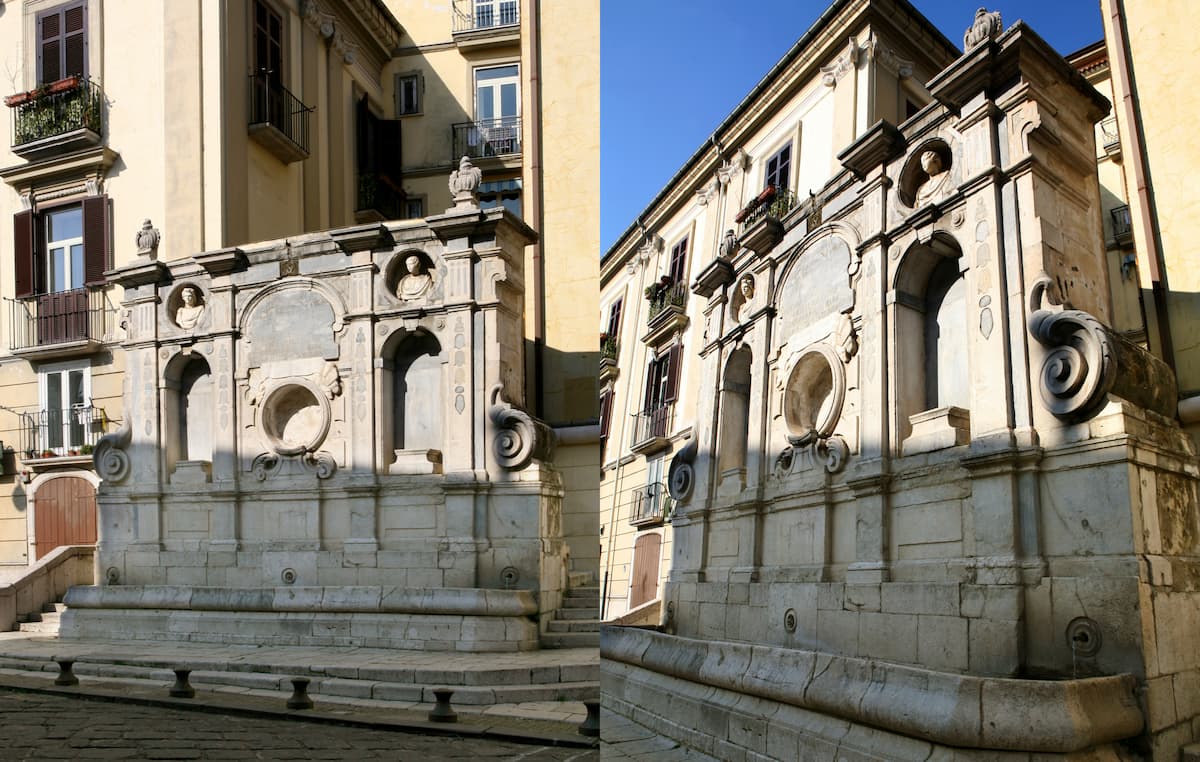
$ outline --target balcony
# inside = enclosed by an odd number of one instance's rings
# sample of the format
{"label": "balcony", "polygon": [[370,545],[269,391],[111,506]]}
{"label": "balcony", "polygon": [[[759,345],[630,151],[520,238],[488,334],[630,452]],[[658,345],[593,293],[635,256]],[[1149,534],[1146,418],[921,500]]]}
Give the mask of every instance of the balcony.
{"label": "balcony", "polygon": [[520,36],[520,21],[519,0],[454,0],[452,14],[452,34],[458,48],[483,48],[519,44]]}
{"label": "balcony", "polygon": [[359,175],[356,210],[356,217],[361,221],[370,220],[377,221],[401,219],[404,215],[403,210],[404,193],[387,175],[376,173],[364,173]]}
{"label": "balcony", "polygon": [[787,190],[779,191],[773,185],[768,187],[737,214],[735,220],[741,224],[740,245],[764,256],[783,238],[784,230],[782,220],[795,207],[796,201],[794,194]]}
{"label": "balcony", "polygon": [[1132,219],[1129,205],[1123,205],[1110,210],[1112,226],[1113,238],[1118,246],[1124,247],[1133,246]]}
{"label": "balcony", "polygon": [[647,288],[645,293],[648,303],[647,332],[642,341],[654,347],[678,331],[682,330],[688,323],[686,308],[688,290],[686,282],[672,283],[669,276],[664,276],[659,282]]}
{"label": "balcony", "polygon": [[655,408],[634,414],[633,435],[630,448],[633,452],[645,455],[654,453],[669,448],[669,437],[673,421],[673,403],[665,403]]}
{"label": "balcony", "polygon": [[452,141],[453,149],[451,160],[456,164],[463,155],[475,159],[518,157],[522,154],[522,133],[520,117],[506,117],[499,119],[460,123],[452,125],[453,137]]}
{"label": "balcony", "polygon": [[25,466],[35,471],[47,469],[56,466],[85,464],[91,460],[94,447],[107,430],[109,421],[103,409],[89,405],[80,405],[65,409],[52,409],[20,413],[20,444],[19,453]]}
{"label": "balcony", "polygon": [[600,362],[599,381],[602,385],[608,381],[617,378],[619,371],[618,367],[619,345],[615,336],[611,336],[605,332],[600,334]]}
{"label": "balcony", "polygon": [[26,159],[35,160],[99,145],[103,131],[103,117],[104,95],[98,84],[78,76],[72,76],[30,91],[7,96],[4,103],[12,109],[13,152]]}
{"label": "balcony", "polygon": [[673,501],[665,484],[653,483],[642,487],[636,488],[630,491],[630,524],[640,529],[660,525],[670,519],[673,509]]}
{"label": "balcony", "polygon": [[112,331],[113,310],[106,305],[104,292],[95,290],[77,289],[68,291],[40,295],[27,299],[4,299],[9,303],[10,349],[14,354],[31,359],[40,360],[89,354],[100,348],[106,334]]}
{"label": "balcony", "polygon": [[305,105],[267,72],[250,75],[249,89],[248,130],[251,137],[285,163],[292,163],[309,158],[309,115],[314,109]]}
{"label": "balcony", "polygon": [[1121,150],[1121,146],[1116,117],[1110,117],[1103,120],[1100,124],[1100,130],[1102,147],[1107,155],[1115,160],[1120,158]]}

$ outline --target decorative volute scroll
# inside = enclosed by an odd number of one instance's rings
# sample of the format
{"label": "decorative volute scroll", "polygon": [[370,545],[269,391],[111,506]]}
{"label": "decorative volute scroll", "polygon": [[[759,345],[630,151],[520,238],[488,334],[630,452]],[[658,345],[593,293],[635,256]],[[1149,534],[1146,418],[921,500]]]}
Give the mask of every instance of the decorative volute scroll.
{"label": "decorative volute scroll", "polygon": [[1103,324],[1088,312],[1070,309],[1054,310],[1042,308],[1042,299],[1054,282],[1045,274],[1041,274],[1030,289],[1028,328],[1031,335],[1049,349],[1038,376],[1038,386],[1044,405],[1054,416],[1068,423],[1079,423],[1094,417],[1105,405],[1110,393],[1141,407],[1169,417],[1174,415],[1178,395],[1174,375],[1165,363]]}
{"label": "decorative volute scroll", "polygon": [[968,28],[964,34],[963,49],[967,51],[980,44],[999,36],[1003,29],[1001,18],[999,11],[989,12],[982,7],[977,10],[972,26]]}
{"label": "decorative volute scroll", "polygon": [[691,497],[695,484],[695,475],[694,462],[698,449],[698,441],[694,438],[673,456],[668,470],[668,490],[671,497],[678,503],[686,502]]}
{"label": "decorative volute scroll", "polygon": [[489,417],[496,429],[493,445],[493,453],[499,465],[507,470],[521,470],[533,459],[547,460],[551,457],[553,446],[553,434],[547,425],[500,397],[502,385],[498,383],[492,387],[490,394],[491,404],[488,411]]}
{"label": "decorative volute scroll", "polygon": [[102,437],[97,444],[93,453],[93,465],[98,475],[104,480],[119,483],[127,477],[130,471],[130,457],[125,451],[131,442],[132,434],[132,429],[127,417],[118,430]]}

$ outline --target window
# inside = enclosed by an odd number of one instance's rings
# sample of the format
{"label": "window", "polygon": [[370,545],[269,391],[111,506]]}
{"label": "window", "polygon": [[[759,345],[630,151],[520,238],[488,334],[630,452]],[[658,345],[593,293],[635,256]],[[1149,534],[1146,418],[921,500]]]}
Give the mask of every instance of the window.
{"label": "window", "polygon": [[610,307],[606,334],[613,340],[617,340],[619,336],[621,316],[623,305],[623,299],[618,298]]}
{"label": "window", "polygon": [[396,112],[398,116],[420,114],[420,102],[421,80],[419,73],[396,75],[396,92],[395,96]]}
{"label": "window", "polygon": [[475,24],[476,28],[510,25],[518,22],[518,0],[475,0]]}
{"label": "window", "polygon": [[85,439],[90,423],[91,394],[90,381],[90,365],[86,363],[65,363],[43,366],[39,373],[40,406],[43,413],[38,440],[43,451],[50,450],[60,455],[71,449],[76,449],[87,443]]}
{"label": "window", "polygon": [[87,76],[87,4],[81,2],[58,7],[36,15],[37,41],[37,68],[39,84],[47,84],[74,75]]}
{"label": "window", "polygon": [[789,190],[791,155],[791,143],[789,143],[769,158],[766,164],[766,174],[764,180],[764,187],[773,186],[779,191]]}
{"label": "window", "polygon": [[503,128],[515,125],[520,113],[519,80],[519,69],[517,64],[475,69],[476,94],[475,103],[476,121],[483,127]]}
{"label": "window", "polygon": [[254,72],[266,75],[275,85],[283,82],[283,23],[281,18],[264,0],[256,0],[254,7]]}
{"label": "window", "polygon": [[498,206],[502,206],[519,218],[522,214],[521,194],[522,186],[520,179],[505,180],[481,183],[476,192],[480,202],[480,207],[485,209]]}
{"label": "window", "polygon": [[403,219],[421,219],[425,217],[424,204],[425,200],[424,197],[406,197],[404,202]]}
{"label": "window", "polygon": [[688,245],[688,239],[685,237],[672,248],[668,273],[674,285],[685,282],[686,278],[686,265]]}
{"label": "window", "polygon": [[104,271],[108,268],[108,230],[109,204],[107,196],[92,196],[77,204],[56,207],[42,212],[25,211],[14,215],[15,295],[19,298],[72,291],[88,286],[104,285]]}
{"label": "window", "polygon": [[386,219],[397,219],[402,214],[401,153],[400,120],[381,119],[372,111],[368,97],[365,93],[356,106],[356,151],[358,178],[358,188],[357,211],[373,210]]}
{"label": "window", "polygon": [[675,401],[677,395],[679,368],[681,356],[681,346],[675,343],[664,353],[653,358],[648,367],[644,409],[648,412],[660,409]]}
{"label": "window", "polygon": [[613,396],[613,393],[611,389],[605,389],[599,396],[600,440],[600,452],[601,464],[604,460],[606,443],[609,435]]}

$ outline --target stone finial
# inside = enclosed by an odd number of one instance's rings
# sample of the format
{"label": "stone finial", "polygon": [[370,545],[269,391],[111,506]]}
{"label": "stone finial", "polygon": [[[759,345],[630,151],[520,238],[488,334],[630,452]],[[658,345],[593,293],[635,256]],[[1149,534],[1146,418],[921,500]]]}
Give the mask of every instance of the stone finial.
{"label": "stone finial", "polygon": [[976,12],[973,24],[964,32],[964,52],[984,42],[998,37],[1003,28],[999,11],[988,12],[985,7],[981,7]]}
{"label": "stone finial", "polygon": [[451,172],[449,179],[449,187],[456,208],[477,208],[479,204],[476,192],[481,182],[482,176],[482,171],[473,165],[467,156],[462,156],[458,169]]}
{"label": "stone finial", "polygon": [[138,255],[143,256],[147,256],[153,260],[157,258],[157,249],[161,239],[161,234],[159,230],[153,227],[151,220],[148,218],[143,221],[141,228],[136,233],[135,240]]}
{"label": "stone finial", "polygon": [[733,259],[738,250],[738,242],[733,230],[729,228],[719,245],[718,250],[719,255],[722,259],[729,260]]}

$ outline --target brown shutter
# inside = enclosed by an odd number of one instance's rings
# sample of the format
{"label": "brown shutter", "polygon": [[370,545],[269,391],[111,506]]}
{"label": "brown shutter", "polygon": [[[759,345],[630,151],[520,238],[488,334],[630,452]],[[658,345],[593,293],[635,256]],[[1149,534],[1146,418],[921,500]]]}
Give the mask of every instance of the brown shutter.
{"label": "brown shutter", "polygon": [[667,357],[667,362],[668,366],[666,370],[667,376],[666,387],[663,402],[673,402],[677,399],[678,393],[678,384],[680,368],[682,358],[681,345],[677,343],[672,346],[669,351]]}
{"label": "brown shutter", "polygon": [[600,394],[599,402],[600,412],[600,436],[602,440],[607,437],[609,430],[612,396],[612,392],[606,391]]}
{"label": "brown shutter", "polygon": [[657,405],[658,401],[655,391],[657,384],[656,382],[661,378],[657,372],[659,363],[657,358],[651,360],[647,367],[643,411],[650,411]]}
{"label": "brown shutter", "polygon": [[380,120],[380,138],[377,150],[380,154],[380,169],[399,190],[402,179],[401,128],[401,120]]}
{"label": "brown shutter", "polygon": [[34,215],[32,211],[24,211],[14,215],[14,252],[15,296],[20,299],[34,295],[37,286],[36,281],[36,266],[34,254]]}
{"label": "brown shutter", "polygon": [[83,211],[84,254],[85,285],[91,287],[104,285],[106,281],[104,274],[109,265],[109,198],[105,195],[85,198],[82,205]]}
{"label": "brown shutter", "polygon": [[62,77],[61,66],[62,20],[61,11],[57,10],[38,15],[37,21],[39,41],[38,46],[38,73],[39,85],[55,81]]}
{"label": "brown shutter", "polygon": [[75,75],[87,76],[86,58],[86,4],[82,4],[63,10],[63,28],[64,70],[60,73],[64,77]]}
{"label": "brown shutter", "polygon": [[623,299],[619,299],[611,305],[608,326],[608,335],[614,341],[618,341],[620,326],[620,322],[623,305]]}

